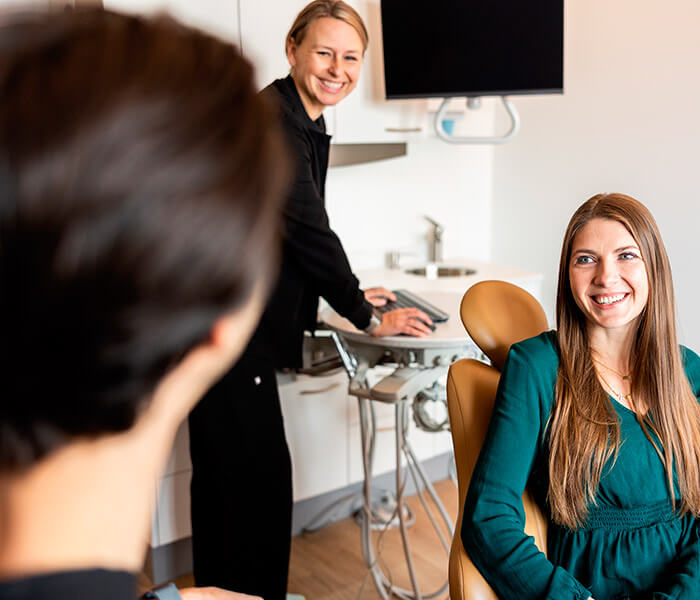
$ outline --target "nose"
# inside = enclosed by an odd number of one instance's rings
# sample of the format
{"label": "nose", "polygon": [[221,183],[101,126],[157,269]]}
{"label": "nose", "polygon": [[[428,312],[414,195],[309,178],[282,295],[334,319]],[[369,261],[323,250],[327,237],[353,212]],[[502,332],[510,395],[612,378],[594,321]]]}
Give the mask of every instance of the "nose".
{"label": "nose", "polygon": [[335,76],[338,72],[340,67],[340,62],[338,56],[333,56],[329,64],[329,73]]}
{"label": "nose", "polygon": [[598,264],[595,280],[595,284],[601,287],[606,288],[610,287],[618,282],[620,277],[618,268],[615,260],[601,259]]}

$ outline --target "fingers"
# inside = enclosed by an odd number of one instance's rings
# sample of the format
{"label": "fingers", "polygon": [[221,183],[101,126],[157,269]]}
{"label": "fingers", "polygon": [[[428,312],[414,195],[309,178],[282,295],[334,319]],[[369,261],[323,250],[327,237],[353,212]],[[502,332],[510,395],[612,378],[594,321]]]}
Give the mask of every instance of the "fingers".
{"label": "fingers", "polygon": [[433,323],[429,316],[424,312],[416,308],[409,308],[405,309],[398,309],[404,311],[408,324],[412,327],[424,332],[431,333],[430,327]]}
{"label": "fingers", "polygon": [[375,287],[364,290],[365,299],[374,306],[383,306],[389,301],[396,301],[395,295],[389,289],[382,287]]}
{"label": "fingers", "polygon": [[366,300],[373,306],[377,307],[385,305],[387,303],[387,299],[385,297],[379,296],[374,297],[374,296],[371,297],[365,296]]}
{"label": "fingers", "polygon": [[384,314],[382,319],[382,323],[373,333],[374,336],[380,337],[404,334],[416,337],[424,337],[432,333],[430,326],[433,323],[426,313],[415,308],[405,308],[391,311]]}
{"label": "fingers", "polygon": [[378,288],[374,288],[374,289],[379,291],[381,296],[385,298],[389,301],[395,302],[396,301],[396,297],[394,293],[390,290],[386,288],[382,287],[376,287]]}

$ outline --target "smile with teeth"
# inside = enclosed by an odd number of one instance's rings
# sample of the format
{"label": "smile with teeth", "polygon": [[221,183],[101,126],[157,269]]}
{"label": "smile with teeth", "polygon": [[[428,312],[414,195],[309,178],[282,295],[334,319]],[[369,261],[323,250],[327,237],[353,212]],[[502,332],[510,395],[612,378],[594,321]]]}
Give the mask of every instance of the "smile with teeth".
{"label": "smile with teeth", "polygon": [[621,294],[607,295],[600,295],[592,296],[593,300],[598,304],[603,305],[611,305],[620,302],[625,299],[628,294],[626,293],[619,293]]}
{"label": "smile with teeth", "polygon": [[327,80],[320,80],[323,85],[331,90],[336,91],[340,90],[345,84],[344,82],[335,82]]}

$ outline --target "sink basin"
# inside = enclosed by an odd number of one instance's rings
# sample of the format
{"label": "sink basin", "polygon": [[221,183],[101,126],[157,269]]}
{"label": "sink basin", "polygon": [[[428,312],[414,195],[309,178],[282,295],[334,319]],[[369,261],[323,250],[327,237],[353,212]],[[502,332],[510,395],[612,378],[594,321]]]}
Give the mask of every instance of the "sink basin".
{"label": "sink basin", "polygon": [[[473,269],[462,267],[438,266],[436,269],[436,277],[457,277],[473,275],[477,272]],[[407,269],[405,273],[426,277],[426,267]]]}

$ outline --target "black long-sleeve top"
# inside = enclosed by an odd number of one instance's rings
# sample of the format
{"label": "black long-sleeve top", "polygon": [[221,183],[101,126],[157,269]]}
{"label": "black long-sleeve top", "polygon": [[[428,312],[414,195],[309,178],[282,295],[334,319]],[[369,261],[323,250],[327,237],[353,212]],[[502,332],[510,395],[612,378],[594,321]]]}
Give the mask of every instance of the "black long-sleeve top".
{"label": "black long-sleeve top", "polygon": [[361,329],[369,324],[372,308],[365,298],[353,273],[340,240],[330,227],[324,199],[331,136],[326,134],[323,116],[314,122],[306,112],[292,77],[276,80],[261,92],[278,103],[294,166],[294,179],[284,207],[284,229],[281,266],[279,276],[259,326],[251,343],[254,352],[272,358],[277,368],[301,366],[301,350],[304,330],[314,330],[319,297],[324,297],[336,311]]}

